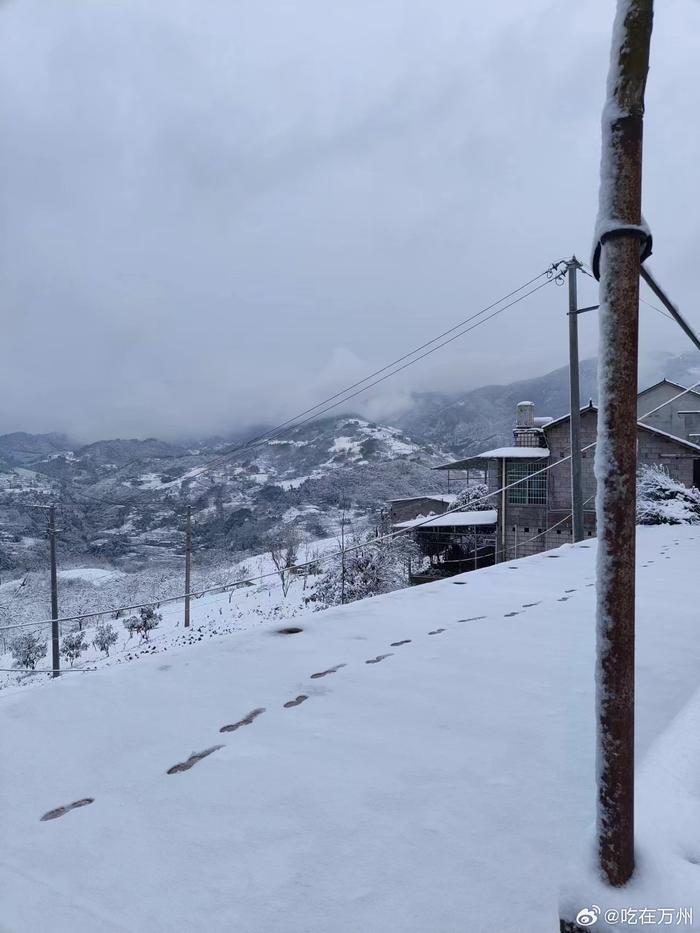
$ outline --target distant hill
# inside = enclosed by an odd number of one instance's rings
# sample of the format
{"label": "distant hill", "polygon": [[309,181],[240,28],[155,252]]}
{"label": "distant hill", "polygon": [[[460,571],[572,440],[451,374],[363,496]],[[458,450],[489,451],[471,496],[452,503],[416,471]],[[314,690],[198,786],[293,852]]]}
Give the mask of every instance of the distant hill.
{"label": "distant hill", "polygon": [[[569,411],[569,380],[568,367],[563,367],[545,375],[504,385],[491,385],[472,390],[466,393],[422,393],[414,396],[412,407],[394,420],[399,426],[413,436],[447,448],[457,455],[472,453],[483,443],[490,447],[511,442],[516,405],[520,400],[534,401],[536,415],[557,417]],[[595,359],[587,359],[580,363],[580,382],[582,403],[597,395],[597,368]]]}

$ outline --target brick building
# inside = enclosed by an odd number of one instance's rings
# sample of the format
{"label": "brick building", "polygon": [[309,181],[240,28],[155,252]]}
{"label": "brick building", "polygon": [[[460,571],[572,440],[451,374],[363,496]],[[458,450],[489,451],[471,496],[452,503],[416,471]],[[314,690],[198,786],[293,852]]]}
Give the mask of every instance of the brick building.
{"label": "brick building", "polygon": [[[455,471],[480,468],[485,470],[489,491],[503,490],[493,500],[498,513],[497,534],[497,560],[504,560],[525,556],[553,548],[571,540],[571,485],[570,454],[570,415],[556,419],[535,417],[533,402],[521,402],[517,408],[513,446],[486,451],[478,455],[442,465],[439,469]],[[668,421],[648,417],[637,422],[638,464],[663,464],[671,476],[687,486],[700,485],[700,446],[687,437],[675,436],[656,425],[696,427],[691,415],[700,417],[700,394],[688,393],[675,406]],[[595,535],[595,489],[594,464],[595,446],[582,452],[582,477],[584,508],[584,533],[587,538]],[[640,413],[644,415],[684,389],[665,381],[640,393]],[[581,410],[581,446],[586,447],[596,442],[597,408],[591,403]],[[508,489],[502,489],[525,477],[532,477]],[[692,438],[695,432],[683,430]],[[543,467],[551,468],[541,473]]]}

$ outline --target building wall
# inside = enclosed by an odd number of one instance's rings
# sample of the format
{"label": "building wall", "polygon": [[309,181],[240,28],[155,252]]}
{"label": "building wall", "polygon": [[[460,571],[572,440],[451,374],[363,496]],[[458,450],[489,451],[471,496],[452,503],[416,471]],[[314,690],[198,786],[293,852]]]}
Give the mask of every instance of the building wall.
{"label": "building wall", "polygon": [[[700,433],[700,396],[694,392],[689,392],[678,400],[666,405],[663,409],[644,419],[644,423],[670,434],[697,443],[700,438],[689,437],[690,434]],[[638,418],[678,395],[681,390],[669,383],[662,383],[639,397],[637,402]],[[680,414],[696,410],[697,414]]]}
{"label": "building wall", "polygon": [[[571,490],[571,461],[558,462],[570,455],[570,425],[568,419],[546,431],[550,455],[549,463],[558,463],[548,473],[547,503],[549,511],[566,513],[570,512],[572,499]],[[584,503],[590,499],[584,509],[594,509],[595,484],[594,467],[595,447],[582,453],[582,486]],[[581,446],[586,447],[596,441],[597,421],[597,411],[583,411],[580,421],[580,430]]]}

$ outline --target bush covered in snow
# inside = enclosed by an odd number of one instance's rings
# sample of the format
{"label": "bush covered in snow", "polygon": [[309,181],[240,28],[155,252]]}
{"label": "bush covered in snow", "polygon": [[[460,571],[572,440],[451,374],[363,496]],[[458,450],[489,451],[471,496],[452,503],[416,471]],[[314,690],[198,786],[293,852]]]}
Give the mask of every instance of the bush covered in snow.
{"label": "bush covered in snow", "polygon": [[111,624],[107,623],[100,623],[97,628],[93,640],[93,646],[98,650],[109,656],[109,651],[112,645],[114,645],[118,639],[117,632]]}
{"label": "bush covered in snow", "polygon": [[124,621],[124,625],[128,632],[130,637],[135,633],[140,634],[142,641],[148,641],[150,631],[158,627],[162,617],[153,607],[145,607],[139,610],[139,614],[128,618]]}
{"label": "bush covered in snow", "polygon": [[80,656],[88,647],[85,641],[85,632],[79,631],[66,634],[62,640],[60,654],[69,661],[71,668]]}
{"label": "bush covered in snow", "polygon": [[655,465],[645,465],[640,469],[637,482],[637,523],[645,525],[666,524],[693,524],[700,523],[700,491],[694,487],[688,488],[672,478],[664,467]]}
{"label": "bush covered in snow", "polygon": [[477,483],[461,491],[453,504],[452,509],[462,511],[483,511],[495,508],[495,497],[486,498],[489,492],[488,484],[482,483]]}
{"label": "bush covered in snow", "polygon": [[368,538],[359,547],[353,546],[344,553],[338,552],[328,564],[306,601],[317,604],[316,608],[320,609],[377,595],[405,587],[408,583],[408,566],[410,558],[420,558],[420,553],[412,539],[406,536],[398,536],[388,540]]}
{"label": "bush covered in snow", "polygon": [[34,670],[36,663],[46,655],[47,651],[47,643],[42,639],[41,635],[34,633],[25,633],[16,636],[10,640],[9,645],[10,650],[15,662],[14,666],[20,668],[26,668]]}

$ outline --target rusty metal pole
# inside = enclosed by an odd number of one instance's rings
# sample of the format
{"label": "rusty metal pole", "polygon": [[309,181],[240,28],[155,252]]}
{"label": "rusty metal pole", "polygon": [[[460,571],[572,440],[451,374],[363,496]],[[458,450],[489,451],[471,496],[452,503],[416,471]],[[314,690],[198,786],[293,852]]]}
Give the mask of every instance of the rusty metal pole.
{"label": "rusty metal pole", "polygon": [[597,625],[598,809],[597,824],[599,869],[609,885],[623,886],[634,872],[634,669],[635,647],[635,542],[638,332],[640,244],[643,240],[641,207],[644,94],[648,69],[654,0],[618,0],[606,104],[603,121],[600,209],[598,232],[601,238],[600,279],[599,417],[596,458],[598,543],[597,588]]}

